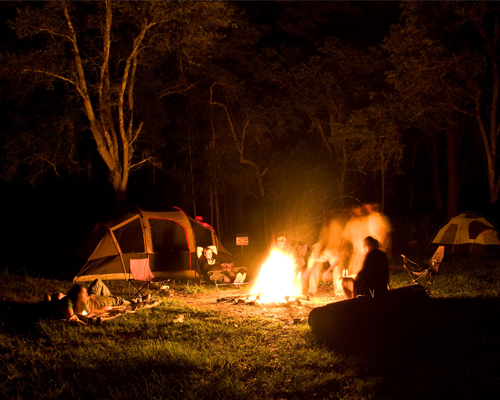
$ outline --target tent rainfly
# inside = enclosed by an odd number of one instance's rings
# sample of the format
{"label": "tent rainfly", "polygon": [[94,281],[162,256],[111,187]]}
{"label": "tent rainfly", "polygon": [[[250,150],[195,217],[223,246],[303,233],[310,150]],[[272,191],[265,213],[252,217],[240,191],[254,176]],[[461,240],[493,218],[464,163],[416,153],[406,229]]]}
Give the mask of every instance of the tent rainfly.
{"label": "tent rainfly", "polygon": [[445,245],[445,254],[462,255],[475,255],[479,256],[494,255],[500,255],[500,242],[498,234],[498,230],[494,223],[484,216],[474,212],[462,212],[448,219],[438,230],[429,244],[425,254],[432,254],[441,245]]}
{"label": "tent rainfly", "polygon": [[230,262],[235,260],[219,241],[213,229],[207,224],[193,219],[188,216],[180,209],[175,207],[172,211],[162,212],[143,211],[138,208],[107,224],[99,223],[78,251],[77,255],[84,258],[86,262],[76,276],[73,282],[89,281],[99,278],[103,280],[131,280],[130,265],[130,259],[149,259],[151,271],[156,279],[175,279],[198,278],[203,274],[197,262],[197,248],[204,248],[210,246],[221,262]]}

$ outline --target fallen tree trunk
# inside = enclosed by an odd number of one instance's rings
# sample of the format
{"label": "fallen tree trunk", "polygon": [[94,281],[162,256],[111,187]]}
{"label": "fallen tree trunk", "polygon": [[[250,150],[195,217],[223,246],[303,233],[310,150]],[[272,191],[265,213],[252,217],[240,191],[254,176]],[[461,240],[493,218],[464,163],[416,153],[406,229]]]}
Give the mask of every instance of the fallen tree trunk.
{"label": "fallen tree trunk", "polygon": [[338,302],[315,308],[309,314],[308,322],[318,341],[332,348],[349,351],[363,351],[376,349],[390,341],[390,336],[402,334],[397,322],[407,313],[409,308],[414,309],[415,304],[426,298],[426,290],[420,285],[413,285],[392,290],[380,298],[374,298],[363,296]]}

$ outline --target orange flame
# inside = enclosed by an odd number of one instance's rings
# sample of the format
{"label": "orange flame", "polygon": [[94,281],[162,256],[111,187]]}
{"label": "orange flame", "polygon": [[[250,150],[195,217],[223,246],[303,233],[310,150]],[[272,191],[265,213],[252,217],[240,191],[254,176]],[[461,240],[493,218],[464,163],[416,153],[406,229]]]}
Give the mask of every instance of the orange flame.
{"label": "orange flame", "polygon": [[256,282],[253,288],[252,293],[257,296],[260,303],[278,303],[287,301],[287,296],[292,296],[301,294],[301,286],[300,273],[297,277],[295,274],[295,265],[293,257],[285,254],[275,247],[261,268]]}

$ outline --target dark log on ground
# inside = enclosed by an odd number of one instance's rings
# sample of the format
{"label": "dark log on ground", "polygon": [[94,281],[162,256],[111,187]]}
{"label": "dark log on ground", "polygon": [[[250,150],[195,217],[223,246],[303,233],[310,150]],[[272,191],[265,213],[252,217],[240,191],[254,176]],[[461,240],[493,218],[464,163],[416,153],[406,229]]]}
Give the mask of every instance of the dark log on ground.
{"label": "dark log on ground", "polygon": [[481,353],[489,346],[497,346],[500,339],[500,330],[497,326],[496,319],[500,312],[500,299],[492,298],[437,298],[427,296],[425,289],[418,284],[389,291],[386,297],[378,299],[363,297],[341,301],[313,309],[309,315],[308,322],[318,341],[335,350],[343,351],[364,356],[394,356],[398,358],[410,354],[416,358],[434,357],[439,353],[468,351]]}
{"label": "dark log on ground", "polygon": [[[419,399],[468,398],[500,398],[500,332],[497,321],[500,310],[500,299],[491,297],[479,298],[440,298],[427,296],[417,286],[390,291],[388,298],[380,299],[359,298],[342,301],[313,309],[310,313],[308,321],[318,340],[334,351],[347,353],[371,361],[370,365],[401,388],[410,388],[397,398]],[[426,389],[433,383],[435,392],[430,396]]]}
{"label": "dark log on ground", "polygon": [[388,336],[397,332],[387,332],[393,328],[393,321],[399,317],[405,310],[426,298],[426,290],[420,285],[413,285],[391,290],[384,296],[380,298],[374,298],[363,296],[333,303],[320,307],[314,308],[309,315],[308,322],[318,341],[335,348],[350,351],[356,350],[363,351],[370,349],[377,349]]}

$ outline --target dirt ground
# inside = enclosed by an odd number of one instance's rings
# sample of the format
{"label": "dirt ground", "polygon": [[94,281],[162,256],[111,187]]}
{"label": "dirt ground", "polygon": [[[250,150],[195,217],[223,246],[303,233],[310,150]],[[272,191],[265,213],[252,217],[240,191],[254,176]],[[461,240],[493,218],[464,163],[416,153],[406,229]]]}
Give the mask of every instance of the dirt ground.
{"label": "dirt ground", "polygon": [[257,304],[245,301],[250,299],[251,289],[242,288],[239,290],[227,290],[216,292],[189,294],[175,291],[174,298],[191,306],[220,312],[227,315],[240,318],[259,317],[282,321],[287,323],[294,324],[307,322],[310,311],[314,308],[345,299],[344,295],[339,295],[335,296],[330,287],[320,287],[318,293],[313,296],[305,297],[294,301],[289,304],[285,303],[269,304]]}

